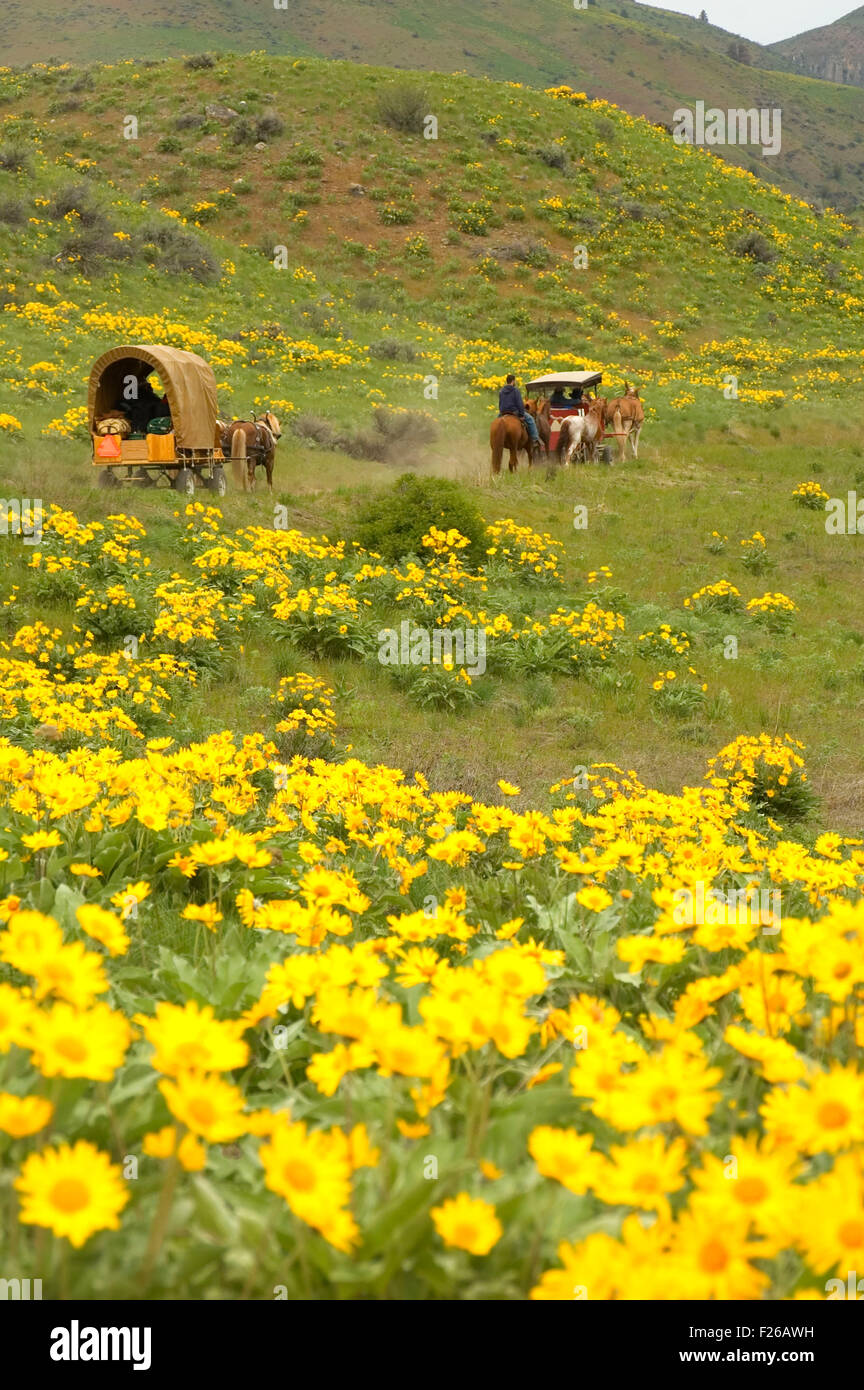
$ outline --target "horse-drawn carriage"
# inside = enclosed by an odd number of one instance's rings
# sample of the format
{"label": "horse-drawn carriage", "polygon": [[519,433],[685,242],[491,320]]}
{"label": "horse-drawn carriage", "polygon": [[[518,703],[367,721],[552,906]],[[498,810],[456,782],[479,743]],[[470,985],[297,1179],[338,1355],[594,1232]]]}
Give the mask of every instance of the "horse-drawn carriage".
{"label": "horse-drawn carriage", "polygon": [[[218,422],[217,387],[212,367],[193,352],[161,345],[115,346],[97,359],[91,370],[88,394],[88,419],[92,445],[92,464],[100,469],[99,486],[112,487],[125,483],[155,487],[163,477],[178,492],[193,494],[196,482],[223,496],[227,486]],[[146,381],[155,370],[165,393],[160,414],[145,418],[148,412],[135,409],[144,392],[157,399]]]}
{"label": "horse-drawn carriage", "polygon": [[[564,420],[570,416],[583,414],[587,411],[591,401],[597,397],[599,387],[602,382],[602,373],[579,371],[548,374],[527,382],[525,388],[526,394],[542,399],[549,398],[548,415],[550,438],[547,446],[550,454],[557,450],[559,433]],[[556,393],[572,392],[576,387],[581,392],[580,399],[575,401],[568,399],[566,404],[551,404]],[[611,458],[611,451],[605,444],[598,447],[598,455],[606,462]]]}

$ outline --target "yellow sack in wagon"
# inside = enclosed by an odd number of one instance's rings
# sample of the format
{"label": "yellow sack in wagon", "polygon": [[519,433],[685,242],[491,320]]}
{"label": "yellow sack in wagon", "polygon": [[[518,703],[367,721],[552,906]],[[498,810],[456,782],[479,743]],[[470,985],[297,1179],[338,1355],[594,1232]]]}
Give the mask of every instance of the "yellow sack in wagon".
{"label": "yellow sack in wagon", "polygon": [[173,432],[168,434],[148,433],[146,437],[148,461],[157,462],[175,461],[175,436]]}

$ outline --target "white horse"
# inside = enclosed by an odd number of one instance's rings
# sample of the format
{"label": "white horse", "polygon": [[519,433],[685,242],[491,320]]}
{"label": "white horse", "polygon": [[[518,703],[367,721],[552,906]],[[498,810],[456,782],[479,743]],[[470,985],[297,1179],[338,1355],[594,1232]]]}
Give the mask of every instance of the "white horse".
{"label": "white horse", "polygon": [[575,460],[584,458],[584,453],[587,440],[587,415],[581,414],[575,414],[566,417],[562,420],[557,441],[557,453],[560,466],[569,467]]}
{"label": "white horse", "polygon": [[568,416],[562,421],[557,447],[559,460],[565,468],[579,456],[582,460],[594,461],[598,442],[603,439],[606,402],[603,398],[599,398],[591,401],[586,412],[582,414]]}

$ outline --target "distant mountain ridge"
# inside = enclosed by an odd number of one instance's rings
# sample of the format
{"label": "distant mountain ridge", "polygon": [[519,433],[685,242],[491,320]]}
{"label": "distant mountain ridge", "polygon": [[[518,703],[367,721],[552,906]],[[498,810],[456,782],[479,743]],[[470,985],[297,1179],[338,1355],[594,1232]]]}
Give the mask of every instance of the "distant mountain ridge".
{"label": "distant mountain ridge", "polygon": [[772,51],[789,61],[794,69],[807,75],[833,82],[864,86],[864,6],[830,24],[804,33],[772,45]]}

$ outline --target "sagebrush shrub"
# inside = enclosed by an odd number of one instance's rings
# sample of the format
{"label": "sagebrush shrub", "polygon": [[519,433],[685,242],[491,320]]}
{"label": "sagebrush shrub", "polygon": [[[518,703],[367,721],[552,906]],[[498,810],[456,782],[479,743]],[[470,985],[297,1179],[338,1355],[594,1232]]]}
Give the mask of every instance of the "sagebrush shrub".
{"label": "sagebrush shrub", "polygon": [[552,144],[537,149],[535,153],[537,158],[548,167],[561,172],[568,168],[569,160],[566,150],[560,145]]}
{"label": "sagebrush shrub", "polygon": [[[157,262],[167,274],[187,273],[200,283],[207,283],[219,273],[219,263],[212,254],[192,232],[178,227],[167,221],[161,222],[149,222],[141,230],[140,237],[145,250],[145,256],[153,263]],[[148,256],[146,248],[152,248]]]}
{"label": "sagebrush shrub", "polygon": [[370,344],[369,351],[371,356],[384,360],[400,361],[409,362],[415,360],[418,355],[417,349],[411,344],[392,337],[386,337]]}
{"label": "sagebrush shrub", "polygon": [[458,483],[445,479],[405,473],[391,487],[378,493],[360,511],[354,537],[360,545],[381,555],[386,560],[395,561],[409,554],[423,555],[422,538],[433,524],[441,530],[456,529],[469,540],[469,546],[459,553],[467,560],[476,563],[482,562],[486,547],[485,523],[474,503]]}
{"label": "sagebrush shrub", "polygon": [[19,172],[29,167],[29,150],[27,145],[22,142],[8,141],[0,145],[0,169],[9,172]]}
{"label": "sagebrush shrub", "polygon": [[404,133],[421,134],[425,117],[429,110],[429,98],[424,88],[411,83],[398,83],[385,89],[379,96],[377,104],[377,118],[391,129]]}
{"label": "sagebrush shrub", "polygon": [[779,253],[777,249],[769,239],[762,233],[753,229],[742,234],[733,245],[733,250],[736,255],[754,260],[762,264],[767,264],[776,260]]}
{"label": "sagebrush shrub", "polygon": [[26,221],[26,210],[23,204],[12,199],[1,199],[0,204],[0,223],[10,226],[20,226]]}

